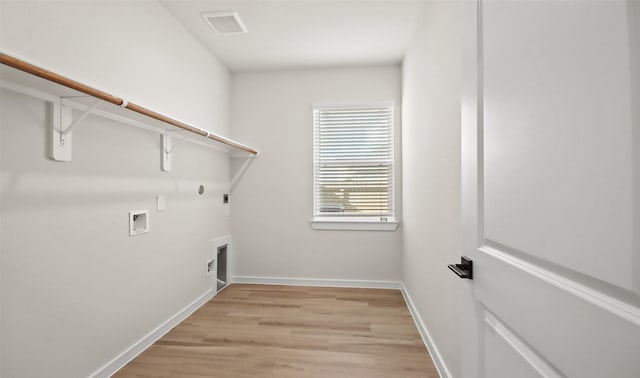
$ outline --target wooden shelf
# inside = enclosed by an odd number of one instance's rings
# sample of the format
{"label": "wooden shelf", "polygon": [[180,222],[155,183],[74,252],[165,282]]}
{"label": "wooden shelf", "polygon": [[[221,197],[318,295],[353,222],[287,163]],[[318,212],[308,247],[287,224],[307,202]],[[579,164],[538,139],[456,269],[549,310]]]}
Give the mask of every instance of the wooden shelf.
{"label": "wooden shelf", "polygon": [[[175,119],[163,114],[136,104],[74,80],[5,53],[0,53],[0,75],[2,87],[38,97],[59,105],[63,99],[67,99],[74,109],[88,111],[110,118],[120,120],[128,119],[132,125],[143,124],[158,129],[166,135],[166,131],[185,131],[194,136],[198,135],[209,141],[213,141],[233,150],[239,150],[254,156],[258,154],[257,150],[238,142]],[[91,105],[97,98],[101,101],[99,110],[94,111],[90,110]],[[59,125],[60,129],[55,131],[60,132],[64,130]]]}

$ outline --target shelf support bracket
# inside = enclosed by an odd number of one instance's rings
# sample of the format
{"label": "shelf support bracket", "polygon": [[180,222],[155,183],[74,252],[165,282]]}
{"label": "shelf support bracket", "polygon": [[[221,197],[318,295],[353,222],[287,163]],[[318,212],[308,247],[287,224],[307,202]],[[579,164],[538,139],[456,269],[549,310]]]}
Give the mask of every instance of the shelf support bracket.
{"label": "shelf support bracket", "polygon": [[172,151],[183,141],[188,138],[185,136],[174,143],[172,143],[173,137],[169,134],[173,132],[169,130],[165,130],[165,131],[162,135],[161,147],[162,161],[161,169],[167,172],[171,171],[172,165]]}
{"label": "shelf support bracket", "polygon": [[171,154],[175,148],[187,138],[186,136],[183,137],[175,143],[173,143],[173,138],[170,133],[174,133],[176,131],[165,130],[162,134],[162,144],[160,148],[162,156],[162,170],[166,172],[171,171]]}
{"label": "shelf support bracket", "polygon": [[[88,108],[76,119],[67,127],[62,131],[62,135],[66,135],[71,132],[72,129],[78,125],[89,115],[97,108],[101,101],[97,100]],[[62,101],[65,102],[64,98]]]}
{"label": "shelf support bracket", "polygon": [[248,156],[244,159],[246,159],[243,164],[238,170],[232,179],[232,180],[229,187],[229,193],[232,193],[239,181],[245,173],[248,168],[255,159],[255,158],[259,156],[259,151],[257,154]]}
{"label": "shelf support bracket", "polygon": [[51,156],[53,160],[66,162],[71,161],[72,155],[72,134],[70,133],[64,134],[63,132],[70,123],[72,115],[72,110],[65,102],[65,100],[60,98],[58,101],[51,103],[52,110],[51,139]]}
{"label": "shelf support bracket", "polygon": [[52,102],[51,144],[51,157],[57,161],[72,161],[72,129],[79,125],[81,122],[97,108],[101,101],[98,100],[87,108],[79,117],[73,120],[72,109],[65,98],[60,98],[58,101]]}
{"label": "shelf support bracket", "polygon": [[171,148],[171,137],[166,130],[162,135],[161,143],[161,147],[162,163],[161,167],[162,171],[168,172],[171,171],[172,165],[172,159],[171,152],[174,148]]}

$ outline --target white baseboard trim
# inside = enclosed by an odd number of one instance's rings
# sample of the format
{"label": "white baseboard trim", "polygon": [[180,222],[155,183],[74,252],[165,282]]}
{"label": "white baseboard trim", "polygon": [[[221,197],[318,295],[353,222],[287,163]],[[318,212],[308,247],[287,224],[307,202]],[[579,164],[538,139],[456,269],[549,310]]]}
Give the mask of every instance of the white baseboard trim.
{"label": "white baseboard trim", "polygon": [[414,304],[408,291],[403,282],[401,285],[401,291],[403,296],[425,345],[429,352],[440,377],[445,378],[451,378],[452,376],[434,342],[431,336],[421,318],[417,309]]}
{"label": "white baseboard trim", "polygon": [[357,280],[323,279],[312,278],[282,277],[247,276],[242,276],[234,275],[232,278],[232,283],[245,284],[283,285],[294,286],[310,286],[333,287],[360,288],[396,289],[401,290],[402,286],[402,282],[392,281]]}
{"label": "white baseboard trim", "polygon": [[[335,287],[393,289],[400,290],[426,347],[441,378],[451,378],[452,376],[419,314],[404,283],[395,281],[355,280],[345,280],[302,278],[280,277],[245,276],[233,276],[232,283],[249,284]],[[173,328],[184,320],[199,308],[216,295],[215,290],[209,290],[145,336],[89,376],[93,378],[107,378],[114,374]]]}
{"label": "white baseboard trim", "polygon": [[184,320],[208,301],[215,296],[216,292],[210,289],[190,304],[181,310],[155,329],[146,335],[106,364],[90,375],[91,378],[106,378],[110,377],[154,343],[173,328]]}

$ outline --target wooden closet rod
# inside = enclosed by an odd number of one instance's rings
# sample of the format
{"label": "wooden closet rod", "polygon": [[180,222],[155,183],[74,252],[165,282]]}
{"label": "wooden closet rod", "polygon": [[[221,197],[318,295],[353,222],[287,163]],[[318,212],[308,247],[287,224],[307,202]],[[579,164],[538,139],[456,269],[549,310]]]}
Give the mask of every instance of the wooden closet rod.
{"label": "wooden closet rod", "polygon": [[130,102],[125,102],[125,100],[58,74],[11,56],[4,53],[0,53],[0,63],[4,64],[19,70],[42,78],[102,100],[174,126],[200,135],[224,144],[247,152],[256,155],[257,151],[249,147],[226,138],[203,130]]}

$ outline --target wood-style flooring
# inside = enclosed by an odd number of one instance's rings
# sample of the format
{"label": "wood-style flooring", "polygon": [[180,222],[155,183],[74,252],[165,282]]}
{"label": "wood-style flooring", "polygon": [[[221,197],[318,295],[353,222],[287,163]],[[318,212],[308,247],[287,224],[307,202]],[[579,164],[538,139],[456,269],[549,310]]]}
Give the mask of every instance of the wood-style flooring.
{"label": "wood-style flooring", "polygon": [[293,377],[368,377],[439,377],[417,330],[399,290],[307,287],[232,284],[118,372],[114,377]]}

